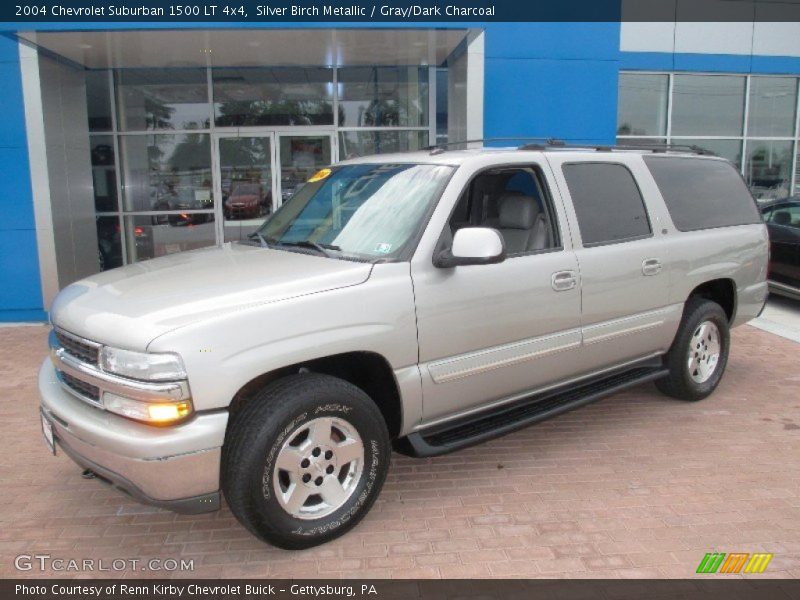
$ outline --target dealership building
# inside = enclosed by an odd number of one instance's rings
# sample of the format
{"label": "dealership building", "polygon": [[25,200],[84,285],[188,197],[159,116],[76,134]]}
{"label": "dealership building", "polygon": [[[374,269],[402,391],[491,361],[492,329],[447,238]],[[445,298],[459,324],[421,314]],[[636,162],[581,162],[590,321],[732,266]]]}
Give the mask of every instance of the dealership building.
{"label": "dealership building", "polygon": [[[320,167],[350,157],[423,148],[433,144],[483,138],[558,138],[569,142],[603,144],[673,143],[701,146],[736,163],[757,199],[800,193],[800,23],[751,17],[768,4],[741,1],[744,20],[725,23],[671,22],[578,23],[352,24],[239,25],[74,23],[4,26],[0,42],[2,78],[0,145],[2,219],[0,241],[0,321],[44,321],[51,298],[65,285],[96,272],[169,254],[243,239]],[[674,13],[675,0],[663,0],[659,5]]]}

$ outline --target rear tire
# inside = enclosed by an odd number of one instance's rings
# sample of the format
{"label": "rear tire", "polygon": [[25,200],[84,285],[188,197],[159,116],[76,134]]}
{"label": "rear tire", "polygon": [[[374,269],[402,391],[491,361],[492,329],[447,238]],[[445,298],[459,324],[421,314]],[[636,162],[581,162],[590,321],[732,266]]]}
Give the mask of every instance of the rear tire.
{"label": "rear tire", "polygon": [[729,321],[726,314],[720,305],[712,301],[699,297],[692,297],[687,302],[677,335],[664,361],[669,371],[668,375],[656,381],[657,388],[666,395],[686,401],[698,401],[707,397],[715,390],[723,375],[727,364],[730,345]]}
{"label": "rear tire", "polygon": [[268,385],[231,417],[222,454],[221,488],[235,517],[256,536],[276,546],[287,549],[304,549],[335,539],[350,530],[366,515],[380,492],[388,470],[391,448],[386,424],[376,404],[359,388],[338,378],[321,374],[305,373],[284,378]]}

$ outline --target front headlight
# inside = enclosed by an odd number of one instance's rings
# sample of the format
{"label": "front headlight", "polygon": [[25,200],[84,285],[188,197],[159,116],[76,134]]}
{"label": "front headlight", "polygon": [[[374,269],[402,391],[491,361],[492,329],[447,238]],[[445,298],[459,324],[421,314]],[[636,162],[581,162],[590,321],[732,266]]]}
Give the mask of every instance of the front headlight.
{"label": "front headlight", "polygon": [[181,357],[173,353],[143,353],[104,346],[100,353],[100,368],[107,372],[135,379],[147,381],[164,381],[186,379],[186,374]]}

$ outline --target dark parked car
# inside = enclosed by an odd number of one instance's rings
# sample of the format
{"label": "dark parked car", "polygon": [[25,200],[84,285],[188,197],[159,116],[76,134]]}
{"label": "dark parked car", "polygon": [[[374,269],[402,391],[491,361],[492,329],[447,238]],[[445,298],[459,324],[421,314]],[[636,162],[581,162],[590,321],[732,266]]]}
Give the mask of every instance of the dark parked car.
{"label": "dark parked car", "polygon": [[800,196],[796,196],[767,202],[759,206],[768,229],[770,238],[769,285],[772,292],[795,298],[800,300]]}

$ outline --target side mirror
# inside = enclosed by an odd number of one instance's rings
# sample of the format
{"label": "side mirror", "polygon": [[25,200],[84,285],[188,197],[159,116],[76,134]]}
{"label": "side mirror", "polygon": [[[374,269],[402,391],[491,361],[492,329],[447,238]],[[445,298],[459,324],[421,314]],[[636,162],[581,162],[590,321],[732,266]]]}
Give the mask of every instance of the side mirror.
{"label": "side mirror", "polygon": [[458,266],[493,264],[503,262],[506,257],[504,241],[500,233],[496,229],[481,227],[465,228],[456,231],[451,248],[442,251],[434,258],[434,266],[441,268],[450,268]]}

